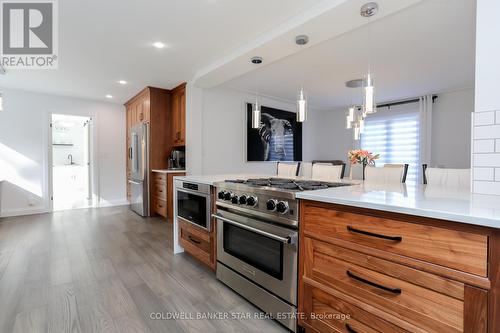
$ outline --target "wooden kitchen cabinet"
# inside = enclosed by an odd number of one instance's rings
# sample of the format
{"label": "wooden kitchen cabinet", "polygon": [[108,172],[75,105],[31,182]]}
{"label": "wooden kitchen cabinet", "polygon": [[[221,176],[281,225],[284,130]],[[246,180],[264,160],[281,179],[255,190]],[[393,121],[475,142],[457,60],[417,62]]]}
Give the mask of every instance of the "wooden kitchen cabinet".
{"label": "wooden kitchen cabinet", "polygon": [[[210,231],[205,230],[197,226],[180,219],[177,220],[179,228],[179,243],[184,249],[189,254],[214,271],[216,270],[217,228],[217,220],[213,217],[211,220],[211,227]],[[211,192],[212,202],[211,212],[215,212],[216,210],[215,189],[213,187]]]}
{"label": "wooden kitchen cabinet", "polygon": [[172,119],[171,124],[172,128],[171,132],[173,134],[171,139],[175,147],[181,146],[185,146],[185,125],[186,103],[186,95],[185,82],[172,90],[171,106],[172,112]]}
{"label": "wooden kitchen cabinet", "polygon": [[301,219],[299,255],[299,313],[306,314],[299,319],[299,325],[312,332],[450,332],[491,333],[500,331],[500,277],[499,258],[500,234],[498,230],[446,221],[317,202],[301,201],[300,211]]}
{"label": "wooden kitchen cabinet", "polygon": [[[125,103],[126,113],[126,134],[127,132],[126,145],[127,162],[126,167],[127,197],[130,202],[130,185],[128,181],[131,171],[131,162],[129,154],[130,141],[130,128],[141,123],[147,122],[150,124],[149,141],[149,170],[156,169],[163,169],[167,168],[167,158],[172,146],[170,139],[171,135],[170,131],[171,91],[163,89],[150,87],[147,87]],[[150,195],[151,211],[153,211],[154,199],[154,195],[151,191]],[[150,180],[152,175],[150,171]]]}
{"label": "wooden kitchen cabinet", "polygon": [[186,173],[178,172],[173,173],[157,172],[153,172],[152,183],[151,190],[153,194],[152,211],[152,215],[156,214],[161,216],[165,218],[171,222],[173,218],[173,192],[174,182],[173,178],[176,176],[184,176]]}

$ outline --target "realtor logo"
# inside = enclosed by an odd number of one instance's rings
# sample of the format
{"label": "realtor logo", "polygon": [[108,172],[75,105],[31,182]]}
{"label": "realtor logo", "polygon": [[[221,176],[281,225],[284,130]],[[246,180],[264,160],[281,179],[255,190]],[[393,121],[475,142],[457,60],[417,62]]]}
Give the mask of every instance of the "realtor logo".
{"label": "realtor logo", "polygon": [[2,27],[1,38],[1,64],[6,68],[39,69],[53,69],[57,68],[57,8],[56,0],[32,0],[28,2],[16,0],[0,0],[1,8]]}

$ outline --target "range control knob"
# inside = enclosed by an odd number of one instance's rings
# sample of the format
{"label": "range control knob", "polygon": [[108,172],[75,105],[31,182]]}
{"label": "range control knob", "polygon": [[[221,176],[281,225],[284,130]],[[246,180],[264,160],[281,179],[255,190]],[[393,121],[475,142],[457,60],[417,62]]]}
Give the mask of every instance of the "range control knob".
{"label": "range control knob", "polygon": [[277,203],[276,210],[281,214],[285,214],[287,213],[289,209],[289,205],[288,202],[284,201],[281,201]]}
{"label": "range control knob", "polygon": [[231,203],[234,204],[238,204],[239,200],[239,199],[238,195],[234,194],[232,194],[231,199]]}
{"label": "range control knob", "polygon": [[241,205],[245,205],[247,202],[247,196],[245,195],[241,195],[239,198],[239,202],[237,202]]}
{"label": "range control knob", "polygon": [[218,192],[218,199],[219,199],[223,200],[225,197],[225,192],[227,191],[222,191]]}
{"label": "range control knob", "polygon": [[258,202],[258,198],[254,196],[251,196],[247,198],[246,203],[249,206],[253,207],[257,206]]}
{"label": "range control knob", "polygon": [[224,200],[229,201],[231,200],[231,193],[227,191],[225,191],[224,196]]}
{"label": "range control knob", "polygon": [[275,211],[277,207],[278,201],[275,199],[271,199],[266,202],[266,207],[268,211]]}

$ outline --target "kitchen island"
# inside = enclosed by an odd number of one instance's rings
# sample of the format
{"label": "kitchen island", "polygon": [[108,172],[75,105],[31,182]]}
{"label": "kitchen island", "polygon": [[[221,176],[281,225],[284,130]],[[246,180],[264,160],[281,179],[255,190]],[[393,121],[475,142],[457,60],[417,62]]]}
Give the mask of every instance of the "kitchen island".
{"label": "kitchen island", "polygon": [[[358,185],[297,193],[300,199],[299,312],[306,314],[299,319],[299,325],[315,332],[480,332],[500,332],[500,197],[472,194],[467,190],[462,190],[411,184],[378,184],[365,182]],[[339,314],[349,314],[349,318],[344,318]]]}

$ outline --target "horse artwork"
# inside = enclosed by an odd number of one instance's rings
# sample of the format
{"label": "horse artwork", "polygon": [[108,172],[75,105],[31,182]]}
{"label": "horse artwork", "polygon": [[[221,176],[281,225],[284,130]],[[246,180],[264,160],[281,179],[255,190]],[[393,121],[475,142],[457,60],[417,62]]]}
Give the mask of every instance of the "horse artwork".
{"label": "horse artwork", "polygon": [[252,104],[248,102],[247,107],[247,161],[298,161],[302,160],[302,124],[296,121],[296,113],[262,106],[261,113],[261,126],[257,129],[252,129],[251,124]]}

